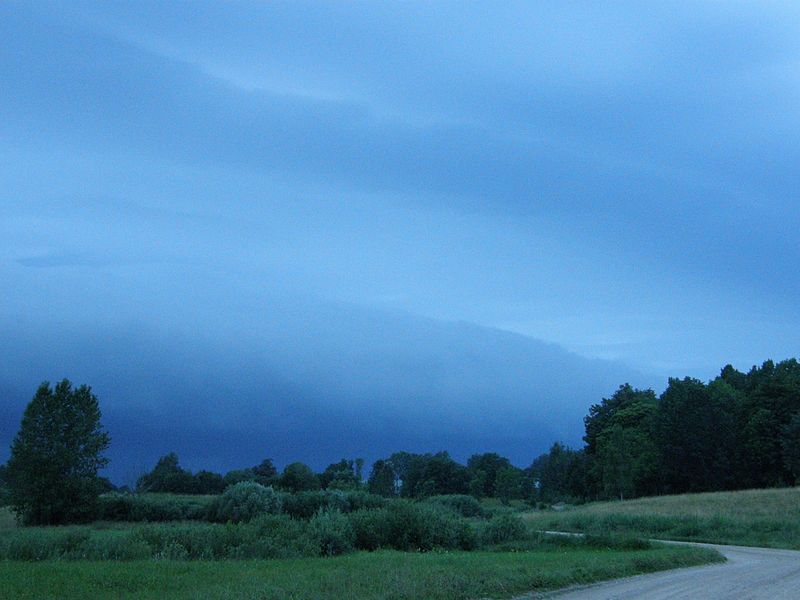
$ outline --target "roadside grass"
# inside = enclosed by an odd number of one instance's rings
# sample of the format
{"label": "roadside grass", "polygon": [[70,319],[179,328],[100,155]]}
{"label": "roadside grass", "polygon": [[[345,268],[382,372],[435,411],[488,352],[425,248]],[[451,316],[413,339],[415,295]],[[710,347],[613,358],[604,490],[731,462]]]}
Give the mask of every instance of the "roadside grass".
{"label": "roadside grass", "polygon": [[800,549],[800,488],[784,488],[680,495],[643,498],[634,500],[597,503],[567,509],[562,512],[544,511],[523,515],[534,528],[542,530],[555,530],[602,534],[620,534],[639,537],[793,549]]}
{"label": "roadside grass", "polygon": [[462,600],[478,598],[508,598],[525,592],[550,590],[567,586],[679,567],[696,565],[722,560],[717,553],[705,549],[656,545],[643,550],[629,550],[555,543],[524,551],[437,552],[417,553],[391,551],[363,552],[332,558],[220,561],[139,560],[126,562],[106,561],[54,561],[34,562],[0,561],[0,579],[3,583],[2,597],[9,600],[38,599],[82,600],[88,598],[139,600],[179,600],[201,598],[212,600],[338,600],[342,598],[357,598],[365,600]]}

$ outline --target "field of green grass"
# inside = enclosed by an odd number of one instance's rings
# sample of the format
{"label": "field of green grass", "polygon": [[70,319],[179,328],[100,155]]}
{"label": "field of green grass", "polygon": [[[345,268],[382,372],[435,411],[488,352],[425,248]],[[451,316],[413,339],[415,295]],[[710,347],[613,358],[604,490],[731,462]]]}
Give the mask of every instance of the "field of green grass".
{"label": "field of green grass", "polygon": [[715,553],[701,549],[657,546],[641,550],[621,550],[582,546],[552,547],[545,545],[540,549],[510,552],[444,552],[410,553],[393,551],[363,552],[338,557],[247,561],[52,561],[34,562],[0,561],[0,579],[3,583],[3,599],[37,599],[81,600],[88,598],[144,600],[222,599],[281,600],[339,600],[343,598],[370,600],[447,600],[485,598],[507,598],[529,591],[539,591],[682,566],[691,566],[720,559]]}
{"label": "field of green grass", "polygon": [[620,502],[593,503],[557,512],[545,511],[527,514],[526,518],[536,529],[570,531],[603,534],[620,534],[653,538],[793,549],[800,549],[800,488],[785,488],[653,497]]}

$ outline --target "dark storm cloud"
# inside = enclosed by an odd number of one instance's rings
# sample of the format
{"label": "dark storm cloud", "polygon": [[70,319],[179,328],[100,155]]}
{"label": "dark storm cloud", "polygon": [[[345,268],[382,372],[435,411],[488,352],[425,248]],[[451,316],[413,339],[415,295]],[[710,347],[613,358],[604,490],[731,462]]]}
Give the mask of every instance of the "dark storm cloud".
{"label": "dark storm cloud", "polygon": [[[229,464],[236,453],[236,432],[246,432],[248,461],[260,458],[260,432],[272,427],[276,458],[338,459],[295,443],[333,450],[412,445],[433,449],[437,438],[459,451],[494,442],[525,461],[526,426],[543,438],[579,439],[581,414],[631,373],[608,363],[594,363],[529,339],[542,338],[588,357],[621,360],[649,373],[708,377],[729,360],[740,367],[796,353],[800,208],[798,204],[800,16],[793,4],[617,3],[612,6],[515,3],[310,4],[20,3],[0,5],[0,322],[11,359],[0,373],[18,412],[41,379],[66,376],[100,386],[119,439],[163,440],[167,429],[190,455],[219,447],[216,464]],[[179,419],[192,397],[203,407],[188,423]],[[494,414],[513,426],[485,427]]]}

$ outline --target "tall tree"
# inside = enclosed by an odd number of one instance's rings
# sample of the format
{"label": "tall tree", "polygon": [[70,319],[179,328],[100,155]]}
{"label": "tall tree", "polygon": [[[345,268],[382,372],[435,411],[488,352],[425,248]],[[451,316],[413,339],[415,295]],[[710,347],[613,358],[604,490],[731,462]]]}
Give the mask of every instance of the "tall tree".
{"label": "tall tree", "polygon": [[800,411],[792,417],[787,425],[783,427],[781,442],[784,465],[786,469],[794,479],[796,485],[800,480]]}
{"label": "tall tree", "polygon": [[[626,383],[620,386],[610,398],[604,398],[600,404],[592,405],[588,415],[584,418],[585,432],[584,440],[586,444],[584,462],[585,467],[586,495],[593,497],[609,495],[608,480],[603,478],[608,469],[607,459],[617,461],[617,473],[621,474],[620,468],[626,468],[619,455],[609,453],[609,433],[614,426],[629,426],[630,419],[626,418],[621,422],[617,414],[633,406],[655,406],[657,401],[653,390],[639,390]],[[621,437],[628,437],[632,435],[618,432],[615,437],[622,443]],[[601,457],[601,444],[604,448]],[[618,495],[615,491],[612,495]]]}
{"label": "tall tree", "polygon": [[69,380],[65,379],[51,388],[49,382],[42,383],[24,412],[20,429],[13,442],[7,468],[7,476],[12,506],[26,524],[58,524],[88,520],[94,515],[97,498],[103,487],[97,472],[109,462],[102,455],[109,445],[111,439],[100,423],[101,413],[97,398],[86,384],[74,389]]}
{"label": "tall tree", "polygon": [[368,481],[368,489],[370,493],[377,494],[386,497],[391,497],[396,495],[397,491],[395,485],[396,474],[390,463],[384,460],[377,460],[373,465]]}

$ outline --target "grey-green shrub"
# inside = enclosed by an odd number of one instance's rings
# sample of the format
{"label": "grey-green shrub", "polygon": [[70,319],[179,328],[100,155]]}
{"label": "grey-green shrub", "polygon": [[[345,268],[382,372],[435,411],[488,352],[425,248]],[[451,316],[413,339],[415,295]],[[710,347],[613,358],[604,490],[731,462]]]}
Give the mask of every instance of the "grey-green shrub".
{"label": "grey-green shrub", "polygon": [[354,543],[356,548],[371,551],[383,548],[395,547],[392,543],[392,530],[389,518],[389,512],[385,507],[376,509],[363,509],[352,512],[349,516],[354,534]]}
{"label": "grey-green shrub", "polygon": [[523,538],[527,535],[527,527],[520,517],[514,514],[508,513],[504,513],[494,517],[484,524],[481,529],[480,538],[481,543],[489,545],[515,540]]}
{"label": "grey-green shrub", "polygon": [[228,487],[218,500],[216,506],[216,518],[220,521],[228,521],[236,523],[248,521],[260,515],[269,514],[276,514],[280,512],[282,504],[282,497],[270,486],[265,486],[253,481],[244,481]]}
{"label": "grey-green shrub", "polygon": [[449,508],[453,510],[462,516],[467,517],[482,517],[486,516],[484,511],[477,499],[469,495],[455,494],[445,495],[433,496],[427,499],[427,503],[437,504]]}
{"label": "grey-green shrub", "polygon": [[355,538],[353,527],[349,519],[340,511],[336,509],[321,509],[309,520],[309,533],[317,542],[321,555],[332,556],[345,553],[353,550]]}
{"label": "grey-green shrub", "polygon": [[191,495],[178,495],[163,493],[149,493],[139,494],[112,492],[99,497],[97,519],[106,521],[157,522],[183,520],[215,520],[216,503],[219,497],[213,496]]}

